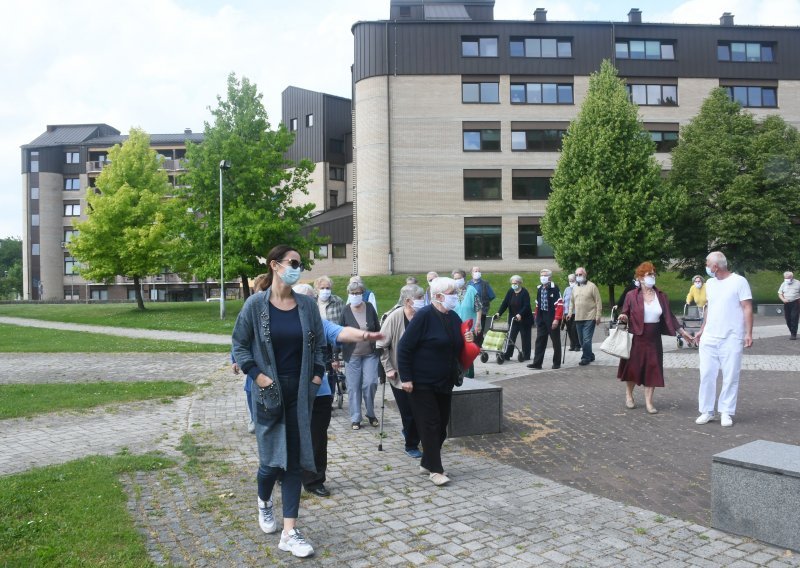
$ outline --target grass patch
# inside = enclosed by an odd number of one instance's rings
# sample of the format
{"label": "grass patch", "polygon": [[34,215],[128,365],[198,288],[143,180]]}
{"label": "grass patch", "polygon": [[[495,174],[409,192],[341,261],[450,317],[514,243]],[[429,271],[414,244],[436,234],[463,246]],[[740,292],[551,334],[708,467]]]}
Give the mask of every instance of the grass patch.
{"label": "grass patch", "polygon": [[170,402],[173,398],[184,396],[194,391],[195,385],[180,381],[149,381],[129,383],[111,382],[57,384],[53,383],[0,385],[0,419],[27,417],[43,413],[66,410],[83,410],[107,404],[156,399],[161,399],[165,402]]}
{"label": "grass patch", "polygon": [[0,324],[0,352],[29,353],[59,353],[63,352],[77,353],[166,352],[226,352],[230,350],[228,345],[199,344],[184,342],[129,338],[100,334],[72,331],[55,330]]}
{"label": "grass patch", "polygon": [[0,557],[4,566],[28,566],[51,567],[91,566],[136,567],[154,566],[148,557],[144,541],[127,510],[128,499],[119,480],[121,474],[139,471],[150,471],[174,466],[173,462],[160,455],[149,454],[140,456],[122,455],[110,457],[94,456],[56,466],[35,469],[21,474],[0,477]]}

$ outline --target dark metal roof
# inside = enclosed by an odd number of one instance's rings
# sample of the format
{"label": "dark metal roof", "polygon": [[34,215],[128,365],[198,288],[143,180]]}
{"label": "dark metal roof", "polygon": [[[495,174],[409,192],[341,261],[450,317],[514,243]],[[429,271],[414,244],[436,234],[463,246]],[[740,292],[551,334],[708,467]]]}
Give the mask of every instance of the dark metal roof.
{"label": "dark metal roof", "polygon": [[37,147],[58,146],[75,145],[80,144],[102,132],[102,136],[113,133],[119,134],[119,131],[106,124],[81,124],[79,125],[48,125],[46,131],[31,142],[23,147]]}

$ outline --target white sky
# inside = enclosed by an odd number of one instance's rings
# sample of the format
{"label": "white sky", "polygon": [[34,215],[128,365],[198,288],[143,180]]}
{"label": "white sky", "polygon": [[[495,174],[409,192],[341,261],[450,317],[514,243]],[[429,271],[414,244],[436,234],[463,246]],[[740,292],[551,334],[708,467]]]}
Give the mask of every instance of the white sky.
{"label": "white sky", "polygon": [[[116,0],[104,3],[94,0],[0,0],[0,160],[0,237],[21,236],[23,223],[20,146],[34,140],[50,124],[107,123],[125,133],[134,125],[153,133],[176,133],[188,127],[200,133],[218,94],[223,94],[230,71],[257,83],[273,126],[280,122],[280,93],[289,85],[350,97],[350,69],[353,47],[351,25],[357,21],[388,19],[390,0],[229,0]],[[645,22],[716,23],[723,12],[733,12],[736,24],[800,26],[800,0],[664,0],[657,2],[602,0],[589,1],[495,0],[495,19],[531,19],[536,6],[548,9],[548,20],[580,20],[625,21],[630,7],[640,7]]]}

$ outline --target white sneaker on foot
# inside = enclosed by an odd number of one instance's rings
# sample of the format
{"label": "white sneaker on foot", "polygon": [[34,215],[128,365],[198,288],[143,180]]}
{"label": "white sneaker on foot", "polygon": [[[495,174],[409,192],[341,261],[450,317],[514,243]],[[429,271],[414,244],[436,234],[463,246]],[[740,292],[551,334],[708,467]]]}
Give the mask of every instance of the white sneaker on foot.
{"label": "white sneaker on foot", "polygon": [[429,478],[435,485],[440,486],[447,484],[450,480],[445,474],[441,473],[430,473]]}
{"label": "white sneaker on foot", "polygon": [[272,500],[265,502],[259,498],[258,501],[258,509],[259,513],[258,518],[260,527],[263,532],[269,534],[276,532],[277,528],[273,510],[273,504]]}
{"label": "white sneaker on foot", "polygon": [[696,424],[702,425],[707,423],[716,419],[715,413],[711,412],[713,413],[703,413],[695,420]]}
{"label": "white sneaker on foot", "polygon": [[730,427],[734,424],[730,415],[726,413],[721,413],[721,426],[724,427]]}
{"label": "white sneaker on foot", "polygon": [[254,421],[251,420],[248,425],[248,432],[252,434],[255,433],[255,426]]}
{"label": "white sneaker on foot", "polygon": [[314,554],[314,549],[304,538],[300,532],[296,528],[287,532],[282,530],[279,546],[280,550],[291,552],[294,556],[303,558],[308,557]]}

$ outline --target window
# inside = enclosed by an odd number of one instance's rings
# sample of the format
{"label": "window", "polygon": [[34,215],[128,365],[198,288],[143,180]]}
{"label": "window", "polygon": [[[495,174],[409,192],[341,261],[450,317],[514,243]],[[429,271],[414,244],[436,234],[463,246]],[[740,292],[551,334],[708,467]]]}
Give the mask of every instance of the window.
{"label": "window", "polygon": [[78,152],[66,152],[66,163],[71,164],[78,164],[80,161],[80,153]]}
{"label": "window", "polygon": [[462,56],[467,57],[498,57],[498,37],[462,37]]}
{"label": "window", "polygon": [[332,244],[332,256],[334,259],[339,258],[346,258],[346,244]]}
{"label": "window", "polygon": [[671,41],[647,40],[617,40],[615,43],[615,51],[617,59],[637,59],[660,60],[675,60],[675,43]]}
{"label": "window", "polygon": [[330,191],[329,194],[329,208],[336,208],[338,205],[338,191]]}
{"label": "window", "polygon": [[572,46],[571,39],[545,38],[528,38],[512,37],[509,45],[511,57],[546,58],[572,58]]}
{"label": "window", "polygon": [[717,48],[718,61],[747,62],[774,62],[774,43],[736,42],[719,42]]}
{"label": "window", "polygon": [[400,6],[399,9],[399,16],[402,17],[411,17],[411,7],[409,6]]}
{"label": "window", "polygon": [[552,247],[546,243],[541,235],[541,230],[538,224],[538,219],[533,219],[519,218],[518,233],[518,255],[520,259],[553,258],[554,255]]}
{"label": "window", "polygon": [[39,226],[40,222],[40,218],[39,214],[32,214],[31,217],[31,226]]}
{"label": "window", "polygon": [[499,200],[502,198],[501,191],[501,170],[464,170],[464,200]]}
{"label": "window", "polygon": [[316,260],[317,259],[327,259],[328,257],[328,245],[321,245],[318,249],[315,255]]}
{"label": "window", "polygon": [[90,296],[91,300],[108,300],[108,289],[92,289],[90,292]]}
{"label": "window", "polygon": [[290,121],[289,126],[289,130],[293,132],[297,131],[298,127],[298,119],[296,118],[291,118]]}
{"label": "window", "polygon": [[329,150],[331,153],[344,154],[344,140],[340,139],[329,139]]}
{"label": "window", "polygon": [[465,260],[478,259],[502,259],[502,237],[501,222],[500,218],[466,218],[464,221],[464,240]]}
{"label": "window", "polygon": [[530,170],[514,170],[512,173],[512,200],[548,200],[551,191],[550,178],[552,171]]}
{"label": "window", "polygon": [[641,106],[677,106],[678,102],[677,91],[677,85],[639,84],[628,84],[626,87],[630,100],[634,103]]}
{"label": "window", "polygon": [[573,104],[573,84],[543,83],[512,83],[510,91],[511,94],[510,99],[512,104]]}
{"label": "window", "polygon": [[33,200],[38,200],[39,198],[39,188],[37,187],[32,187],[30,190],[30,198]]}
{"label": "window", "polygon": [[500,151],[500,129],[463,130],[463,151]]}
{"label": "window", "polygon": [[679,133],[675,131],[650,131],[650,136],[652,141],[655,142],[656,148],[656,152],[669,152],[678,145]]}
{"label": "window", "polygon": [[31,152],[30,157],[30,172],[35,173],[39,172],[39,152]]}
{"label": "window", "polygon": [[499,82],[466,82],[462,83],[462,103],[499,103]]}
{"label": "window", "polygon": [[64,191],[76,191],[80,190],[80,181],[78,177],[64,177]]}
{"label": "window", "polygon": [[307,114],[305,118],[305,123],[306,127],[313,127],[314,123],[314,115],[312,114]]}
{"label": "window", "polygon": [[65,229],[64,232],[64,237],[63,241],[64,243],[68,243],[72,242],[73,238],[78,235],[79,231],[78,230],[70,229]]}
{"label": "window", "polygon": [[81,299],[78,292],[74,287],[64,287],[64,300],[69,301],[77,301]]}
{"label": "window", "polygon": [[329,169],[329,179],[339,181],[344,181],[345,177],[345,170],[343,167],[331,166]]}
{"label": "window", "polygon": [[80,216],[81,212],[81,208],[80,204],[64,204],[64,216]]}
{"label": "window", "polygon": [[77,274],[77,268],[78,264],[76,260],[70,256],[64,257],[64,274],[68,275]]}
{"label": "window", "polygon": [[563,137],[566,133],[566,130],[546,129],[540,130],[512,130],[512,151],[550,151],[554,152],[561,151]]}
{"label": "window", "polygon": [[38,243],[32,243],[31,248],[31,255],[36,256],[40,255],[40,244]]}
{"label": "window", "polygon": [[773,108],[777,108],[777,88],[773,87],[745,86],[726,86],[728,97],[742,105],[743,107],[758,108],[764,107]]}

